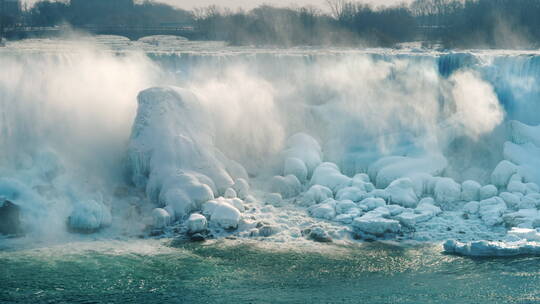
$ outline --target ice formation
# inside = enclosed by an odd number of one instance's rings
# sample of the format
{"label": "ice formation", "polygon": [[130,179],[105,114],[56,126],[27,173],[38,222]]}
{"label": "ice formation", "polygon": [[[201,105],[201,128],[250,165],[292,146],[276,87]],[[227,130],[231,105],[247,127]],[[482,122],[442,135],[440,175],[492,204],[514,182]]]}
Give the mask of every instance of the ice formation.
{"label": "ice formation", "polygon": [[[536,54],[449,53],[376,50],[369,51],[287,50],[234,50],[214,51],[163,54],[159,51],[124,60],[110,54],[91,54],[86,61],[129,70],[135,75],[126,80],[126,94],[117,88],[123,85],[105,74],[107,82],[119,84],[102,96],[94,96],[105,83],[93,78],[82,99],[71,93],[69,102],[60,102],[44,113],[77,121],[96,121],[69,133],[71,124],[56,125],[34,112],[26,119],[23,114],[38,107],[26,100],[36,99],[42,104],[59,99],[57,83],[72,84],[73,66],[56,72],[63,75],[51,84],[20,66],[25,61],[12,54],[0,58],[0,63],[15,71],[24,70],[46,88],[47,98],[35,93],[20,97],[24,102],[16,103],[16,81],[0,76],[0,109],[12,115],[0,121],[1,163],[0,200],[8,200],[20,208],[22,226],[29,232],[51,224],[76,232],[127,231],[121,222],[132,222],[138,233],[174,235],[183,233],[197,240],[228,235],[282,241],[307,239],[322,242],[358,239],[388,239],[445,242],[447,252],[468,255],[539,254],[536,228],[540,228],[540,130],[535,88],[516,84],[538,79]],[[128,118],[117,120],[124,130],[115,130],[116,116],[99,116],[93,101],[101,107],[121,98],[123,106],[111,108],[110,113],[132,113]],[[87,162],[89,153],[95,159],[106,157],[110,144],[115,143],[115,156],[102,163],[107,176],[92,171],[96,162]],[[114,137],[99,140],[87,133],[102,124],[101,133],[114,128]],[[82,111],[69,111],[64,108],[73,99],[83,103]],[[32,121],[39,123],[38,128],[55,132],[27,132]],[[82,153],[66,147],[75,139]],[[124,157],[128,178],[120,168]],[[25,143],[28,136],[39,148]],[[85,70],[90,64],[74,68]]]}

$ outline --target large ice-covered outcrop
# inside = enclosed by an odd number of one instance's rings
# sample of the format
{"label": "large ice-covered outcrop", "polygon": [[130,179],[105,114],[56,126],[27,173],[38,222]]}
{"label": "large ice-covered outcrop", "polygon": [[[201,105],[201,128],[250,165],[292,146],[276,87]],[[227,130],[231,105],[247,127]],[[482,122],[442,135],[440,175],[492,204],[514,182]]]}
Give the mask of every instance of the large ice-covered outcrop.
{"label": "large ice-covered outcrop", "polygon": [[156,87],[139,92],[137,115],[132,130],[128,153],[128,164],[133,182],[137,187],[144,188],[149,199],[158,206],[165,206],[174,211],[173,218],[183,218],[194,210],[201,209],[203,203],[224,193],[228,188],[234,187],[241,191],[247,190],[247,174],[242,166],[226,157],[214,144],[214,130],[220,126],[213,120],[194,94],[184,89],[172,87]]}

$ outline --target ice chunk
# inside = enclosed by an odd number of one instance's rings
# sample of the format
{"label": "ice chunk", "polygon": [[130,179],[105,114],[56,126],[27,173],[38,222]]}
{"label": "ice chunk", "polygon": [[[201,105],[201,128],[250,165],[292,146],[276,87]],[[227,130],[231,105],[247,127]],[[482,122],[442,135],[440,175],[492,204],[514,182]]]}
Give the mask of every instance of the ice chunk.
{"label": "ice chunk", "polygon": [[488,199],[480,201],[479,204],[479,210],[478,212],[483,221],[489,226],[492,226],[500,224],[503,222],[502,215],[506,209],[506,205],[503,200],[499,197],[493,197]]}
{"label": "ice chunk", "polygon": [[536,208],[540,206],[540,194],[536,193],[532,193],[526,195],[521,198],[521,200],[519,204],[519,209],[527,209]]}
{"label": "ice chunk", "polygon": [[192,234],[202,232],[206,230],[207,226],[207,219],[203,215],[196,213],[192,213],[194,214],[191,214],[187,221],[188,232]]}
{"label": "ice chunk", "polygon": [[443,244],[445,252],[467,256],[505,256],[528,255],[536,255],[540,254],[540,243],[523,241],[511,242],[473,241],[475,242],[464,243],[453,240],[449,240]]}
{"label": "ice chunk", "polygon": [[415,210],[415,212],[428,212],[432,214],[434,216],[436,216],[442,213],[442,209],[437,206],[435,206],[435,201],[431,198],[423,198],[419,203]]}
{"label": "ice chunk", "polygon": [[284,177],[280,176],[274,176],[271,181],[270,191],[276,193],[280,193],[282,197],[286,199],[296,196],[301,192],[302,186],[298,179],[295,175],[288,175]]}
{"label": "ice chunk", "polygon": [[526,185],[523,183],[522,182],[513,180],[514,181],[510,181],[507,187],[508,192],[517,193],[525,194],[526,192]]}
{"label": "ice chunk", "polygon": [[478,182],[470,180],[469,180],[462,182],[462,189],[461,200],[466,201],[477,201],[479,198],[479,193],[481,186]]}
{"label": "ice chunk", "polygon": [[401,178],[392,182],[386,189],[387,194],[388,202],[400,205],[409,208],[415,208],[418,202],[418,199],[414,190],[412,182],[409,178]]}
{"label": "ice chunk", "polygon": [[331,189],[335,194],[341,189],[345,188],[351,185],[352,179],[340,173],[338,166],[332,163],[326,162],[319,165],[315,170],[311,179],[311,185],[321,185]]}
{"label": "ice chunk", "polygon": [[280,193],[266,193],[264,199],[265,199],[265,203],[271,205],[278,207],[282,205],[283,203],[283,199]]}
{"label": "ice chunk", "polygon": [[504,214],[503,219],[504,223],[509,227],[528,227],[533,228],[540,225],[540,213],[535,209],[521,209],[520,211]]}
{"label": "ice chunk", "polygon": [[237,196],[236,191],[232,188],[227,188],[224,194],[224,197],[227,198],[236,198]]}
{"label": "ice chunk", "polygon": [[518,167],[514,164],[506,160],[502,160],[496,167],[491,175],[491,182],[496,186],[500,188],[502,187],[506,187],[512,176],[518,172]]}
{"label": "ice chunk", "polygon": [[237,178],[239,179],[236,179],[234,184],[232,187],[236,192],[237,196],[241,199],[245,200],[249,194],[249,190],[250,190],[249,184],[246,180],[242,178]]}
{"label": "ice chunk", "polygon": [[334,219],[336,215],[336,204],[335,200],[331,199],[329,199],[324,202],[323,203],[312,206],[308,209],[309,212],[313,217],[318,218],[330,220]]}
{"label": "ice chunk", "polygon": [[520,228],[515,228],[515,227],[508,231],[508,235],[516,236],[517,238],[526,240],[527,241],[531,241],[540,242],[540,233],[538,230],[534,229]]}
{"label": "ice chunk", "polygon": [[164,209],[160,208],[155,208],[152,212],[153,223],[153,227],[156,228],[163,228],[170,225],[171,221],[171,217],[169,213]]}
{"label": "ice chunk", "polygon": [[435,201],[439,204],[443,205],[456,202],[461,199],[461,186],[453,180],[449,178],[439,178],[436,182],[434,190]]}
{"label": "ice chunk", "polygon": [[310,136],[306,134],[302,133],[297,133],[289,138],[286,143],[286,150],[284,151],[285,159],[291,158],[295,158],[300,160],[304,163],[306,167],[308,172],[307,177],[309,178],[315,169],[322,161],[322,150],[320,146],[317,141]]}
{"label": "ice chunk", "polygon": [[226,202],[222,201],[218,201],[218,202],[213,209],[210,216],[210,222],[216,224],[225,229],[233,229],[237,228],[239,222],[241,217],[241,214],[239,210],[230,204]]}
{"label": "ice chunk", "polygon": [[508,207],[514,209],[518,207],[521,201],[519,196],[508,192],[503,192],[498,196],[501,197],[503,199]]}
{"label": "ice chunk", "polygon": [[366,193],[365,191],[360,189],[356,187],[348,187],[341,189],[337,192],[336,197],[337,200],[350,200],[354,202],[356,202],[360,201],[365,197]]}
{"label": "ice chunk", "polygon": [[299,201],[301,205],[305,206],[309,206],[321,203],[329,198],[333,198],[333,195],[332,190],[324,186],[318,185],[312,185],[309,190],[304,193]]}
{"label": "ice chunk", "polygon": [[477,214],[479,210],[480,205],[479,202],[475,201],[471,201],[467,203],[466,203],[463,208],[464,212],[465,212],[468,214]]}
{"label": "ice chunk", "polygon": [[401,157],[392,156],[383,158],[371,165],[368,171],[371,180],[375,181],[375,185],[379,188],[385,188],[393,181],[404,177],[408,177],[414,174],[423,173],[431,175],[439,175],[447,166],[447,160],[441,155],[430,155],[421,158]]}
{"label": "ice chunk", "polygon": [[112,221],[112,217],[109,208],[102,203],[94,200],[89,200],[87,201],[83,201],[75,204],[72,212],[68,219],[68,224],[69,228],[76,232],[90,233],[95,232],[102,228],[110,225]]}
{"label": "ice chunk", "polygon": [[360,217],[355,218],[352,223],[352,226],[364,233],[365,233],[377,236],[381,236],[387,233],[397,233],[401,231],[401,226],[398,220],[387,219],[383,217],[385,214],[377,210],[374,210],[367,213]]}
{"label": "ice chunk", "polygon": [[404,212],[396,216],[395,219],[398,220],[401,225],[412,228],[413,227],[418,223],[424,222],[430,220],[434,215],[430,212],[412,212],[408,211],[410,212]]}
{"label": "ice chunk", "polygon": [[239,164],[227,158],[214,144],[215,132],[214,120],[201,104],[196,96],[187,90],[171,87],[145,89],[138,95],[138,108],[128,148],[128,163],[132,181],[137,187],[145,189],[150,201],[160,206],[169,206],[174,209],[174,216],[177,218],[185,216],[198,208],[205,202],[214,198],[218,193],[222,193],[234,184],[233,180],[240,178],[247,179],[247,173]]}
{"label": "ice chunk", "polygon": [[371,210],[376,209],[376,208],[385,206],[386,204],[385,200],[381,198],[366,198],[360,202],[360,205],[363,205],[367,207],[367,210]]}
{"label": "ice chunk", "polygon": [[357,208],[357,206],[353,201],[349,200],[340,200],[342,201],[338,201],[336,205],[336,210],[337,214],[341,214],[348,213],[351,209],[356,208]]}
{"label": "ice chunk", "polygon": [[498,192],[497,188],[493,185],[488,185],[481,187],[479,191],[480,200],[484,200],[492,197],[497,196]]}
{"label": "ice chunk", "polygon": [[292,175],[296,176],[298,180],[302,183],[306,183],[308,176],[308,170],[306,164],[300,159],[292,157],[290,157],[285,160],[284,166],[283,173],[284,176],[288,175]]}

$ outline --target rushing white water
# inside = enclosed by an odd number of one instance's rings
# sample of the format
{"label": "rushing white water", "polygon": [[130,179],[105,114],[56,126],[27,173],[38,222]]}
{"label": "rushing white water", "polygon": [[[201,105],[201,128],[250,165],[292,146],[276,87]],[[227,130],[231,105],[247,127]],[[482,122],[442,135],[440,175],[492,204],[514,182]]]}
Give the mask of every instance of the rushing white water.
{"label": "rushing white water", "polygon": [[[333,238],[343,238],[356,227],[345,221],[320,221],[310,217],[315,211],[296,207],[296,202],[314,182],[302,181],[301,167],[305,153],[318,153],[305,139],[287,144],[287,138],[299,132],[309,134],[322,147],[321,161],[333,161],[340,169],[332,174],[354,186],[354,174],[368,172],[375,187],[384,188],[400,177],[411,178],[415,188],[413,207],[424,197],[433,197],[444,212],[422,224],[426,232],[415,239],[442,240],[456,235],[441,233],[464,210],[462,196],[448,204],[437,192],[440,177],[449,177],[460,183],[471,178],[483,185],[493,183],[492,171],[504,158],[518,165],[524,182],[540,182],[533,172],[538,160],[528,160],[536,148],[527,146],[538,134],[507,122],[518,121],[530,125],[540,124],[538,96],[539,53],[492,51],[440,52],[426,50],[282,49],[263,49],[228,47],[214,42],[192,42],[164,37],[145,38],[138,42],[129,42],[116,36],[83,40],[30,40],[10,43],[0,51],[0,144],[0,195],[22,207],[23,224],[28,235],[59,237],[66,234],[66,220],[74,227],[92,231],[112,225],[103,232],[113,234],[138,234],[147,223],[153,207],[162,207],[182,224],[191,211],[202,209],[206,200],[223,195],[229,185],[239,193],[238,178],[249,179],[239,168],[244,167],[250,177],[251,196],[237,194],[247,206],[256,206],[255,218],[276,223],[277,239],[301,236],[301,229],[319,224],[334,232]],[[503,226],[485,224],[487,216],[479,215],[477,219],[458,221],[456,230],[472,228],[464,239],[473,239],[504,232]],[[171,85],[184,88],[180,96],[163,98],[159,90],[147,94],[147,105],[137,104],[137,94],[150,87]],[[283,174],[283,162],[290,154],[302,160],[298,166],[285,165],[300,180],[299,189],[271,176]],[[193,185],[165,189],[174,168],[188,175]],[[263,205],[271,201],[266,192],[281,192],[283,184],[290,188],[283,195],[292,197],[276,208]],[[187,207],[198,189],[206,184],[212,195],[196,205]],[[208,171],[222,166],[225,189]],[[389,160],[377,161],[386,156],[408,157],[388,170]],[[192,94],[202,114],[195,115],[185,94]],[[425,183],[434,183],[429,190],[418,192],[419,173]],[[407,191],[406,182],[387,190],[386,194]],[[408,206],[402,200],[386,196],[387,204]],[[253,227],[246,223],[239,235],[253,235]],[[185,201],[173,198],[166,191],[187,194]],[[505,183],[497,186],[495,195],[510,191]],[[177,111],[187,116],[172,117],[168,111]],[[306,161],[308,179],[314,170]],[[339,187],[330,195],[338,200]],[[513,142],[516,147],[503,145],[507,141]],[[510,206],[499,215],[511,213]],[[187,150],[185,140],[194,146]],[[400,218],[401,226],[409,219]],[[274,221],[285,216],[285,222]]]}

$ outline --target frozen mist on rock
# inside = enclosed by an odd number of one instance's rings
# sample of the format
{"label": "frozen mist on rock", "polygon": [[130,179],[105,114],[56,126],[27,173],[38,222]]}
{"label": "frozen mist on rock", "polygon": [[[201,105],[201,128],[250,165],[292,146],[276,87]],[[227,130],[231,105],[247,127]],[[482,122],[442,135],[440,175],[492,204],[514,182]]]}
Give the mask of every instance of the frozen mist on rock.
{"label": "frozen mist on rock", "polygon": [[[536,252],[531,247],[540,224],[540,175],[540,133],[538,117],[538,63],[540,54],[498,51],[437,52],[428,50],[350,49],[262,49],[226,47],[215,43],[191,42],[163,37],[131,43],[113,36],[84,42],[31,40],[10,43],[0,53],[0,64],[8,68],[0,76],[0,142],[0,199],[19,206],[24,237],[19,242],[92,236],[185,235],[198,238],[233,236],[283,242],[313,240],[321,242],[382,239],[436,242],[451,240],[445,244],[446,251],[474,255],[509,254],[502,247],[513,246],[515,254]],[[492,251],[473,242],[488,242]]]}

